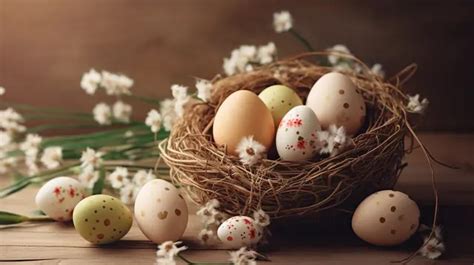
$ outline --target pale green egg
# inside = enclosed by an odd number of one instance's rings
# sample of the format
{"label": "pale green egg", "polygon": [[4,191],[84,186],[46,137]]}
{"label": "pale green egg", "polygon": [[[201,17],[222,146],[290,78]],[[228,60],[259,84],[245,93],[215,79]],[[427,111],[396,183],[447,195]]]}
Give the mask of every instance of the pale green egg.
{"label": "pale green egg", "polygon": [[303,104],[302,100],[294,90],[288,87],[281,85],[274,85],[264,89],[259,95],[259,97],[264,103],[271,112],[275,125],[277,128],[281,120],[288,111],[294,107]]}
{"label": "pale green egg", "polygon": [[125,236],[132,226],[133,220],[131,211],[118,199],[108,195],[103,195],[101,194],[88,197],[79,202],[76,206],[73,213],[73,220],[75,228],[83,238],[92,243],[97,244],[107,244],[118,240]]}

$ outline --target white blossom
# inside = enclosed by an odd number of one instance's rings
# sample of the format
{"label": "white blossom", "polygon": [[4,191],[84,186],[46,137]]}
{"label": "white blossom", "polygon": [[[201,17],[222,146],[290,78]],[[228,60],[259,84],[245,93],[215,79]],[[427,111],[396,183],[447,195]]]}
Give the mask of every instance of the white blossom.
{"label": "white blossom", "polygon": [[16,166],[17,160],[17,158],[15,157],[4,157],[3,155],[1,159],[0,157],[0,174],[4,174],[8,172],[11,168]]}
{"label": "white blossom", "polygon": [[370,71],[372,74],[381,78],[384,78],[385,77],[385,73],[382,67],[382,65],[377,63],[373,65]]}
{"label": "white blossom", "polygon": [[289,31],[293,26],[293,19],[291,15],[288,11],[281,11],[273,14],[273,26],[275,31],[279,33]]}
{"label": "white blossom", "polygon": [[340,128],[333,124],[329,126],[328,131],[318,131],[317,134],[318,139],[318,143],[320,150],[320,154],[329,154],[330,156],[334,156],[338,154],[347,147],[350,143],[350,137],[346,135],[345,128],[341,126]]}
{"label": "white blossom", "polygon": [[123,101],[118,100],[120,101],[115,102],[112,109],[114,118],[121,122],[128,123],[130,122],[130,118],[132,113],[132,106],[123,102]]}
{"label": "white blossom", "polygon": [[38,172],[39,174],[39,168],[37,162],[37,156],[26,156],[25,159],[25,163],[27,167],[29,176],[30,175],[36,175]]}
{"label": "white blossom", "polygon": [[84,73],[81,80],[80,85],[83,90],[88,94],[91,95],[95,94],[95,93],[98,88],[102,78],[100,74],[94,69],[90,69],[89,72]]}
{"label": "white blossom", "polygon": [[[327,50],[340,53],[351,54],[350,50],[344,45],[340,44],[337,44]],[[332,65],[336,65],[340,63],[345,58],[335,54],[331,54],[327,56],[329,61]]]}
{"label": "white blossom", "polygon": [[120,188],[120,197],[121,201],[125,204],[130,205],[134,203],[139,189],[132,183],[128,183],[126,184]]}
{"label": "white blossom", "polygon": [[216,227],[222,223],[226,217],[226,215],[218,210],[217,209],[220,205],[219,201],[216,199],[211,199],[213,200],[209,200],[206,204],[199,208],[197,212],[196,211],[196,215],[200,217],[201,221],[203,222],[205,226],[210,226],[214,225]]}
{"label": "white blossom", "polygon": [[23,132],[27,129],[26,128],[25,126],[21,124],[24,120],[22,116],[12,108],[7,108],[7,109],[0,111],[0,128],[1,128],[5,129],[8,133],[13,134],[19,132]]}
{"label": "white blossom", "polygon": [[97,181],[99,179],[100,175],[99,171],[83,171],[78,177],[78,179],[81,184],[89,189],[92,189]]}
{"label": "white blossom", "polygon": [[105,154],[101,152],[96,152],[96,151],[90,148],[88,148],[84,151],[83,151],[80,159],[81,163],[81,167],[86,171],[93,171],[93,169],[98,168],[101,164],[103,161],[102,156]]}
{"label": "white blossom", "polygon": [[130,182],[128,178],[128,169],[124,167],[116,167],[116,168],[108,177],[108,179],[114,189],[118,189],[123,187],[124,186],[129,184]]}
{"label": "white blossom", "polygon": [[419,113],[420,114],[424,113],[427,108],[429,104],[429,102],[427,98],[422,99],[420,103],[420,96],[421,95],[417,94],[414,96],[409,96],[408,94],[409,103],[408,101],[407,107],[408,111],[415,113]]}
{"label": "white blossom", "polygon": [[145,185],[148,182],[154,179],[156,179],[156,177],[151,170],[145,171],[147,170],[140,170],[136,172],[133,177],[133,182],[136,186],[141,187]]}
{"label": "white blossom", "polygon": [[198,237],[201,243],[206,244],[208,244],[216,238],[215,234],[212,230],[205,228],[199,232]]}
{"label": "white blossom", "polygon": [[31,157],[36,157],[39,151],[39,148],[43,138],[36,134],[28,134],[26,137],[25,141],[20,144],[20,149],[24,152],[26,156]]}
{"label": "white blossom", "polygon": [[346,135],[345,128],[342,126],[339,127],[333,124],[331,124],[328,129],[330,134],[334,139],[335,147],[338,148],[338,146],[345,146],[347,143],[349,139],[350,138]]}
{"label": "white blossom", "polygon": [[172,128],[178,117],[175,111],[175,100],[170,99],[166,99],[161,102],[160,107],[160,112],[162,116],[162,124],[166,131],[170,131]]}
{"label": "white blossom", "polygon": [[210,81],[201,79],[197,79],[196,82],[195,86],[197,90],[197,97],[203,101],[206,102],[210,99],[212,87],[212,83]]}
{"label": "white blossom", "polygon": [[6,89],[5,88],[0,86],[0,96],[4,95],[6,93]]}
{"label": "white blossom", "polygon": [[110,106],[103,102],[96,105],[93,110],[94,119],[100,124],[103,125],[110,125],[112,122],[112,110]]}
{"label": "white blossom", "polygon": [[10,134],[5,131],[0,131],[0,148],[3,147],[7,146],[12,143],[12,138]]}
{"label": "white blossom", "polygon": [[255,221],[255,223],[261,227],[265,227],[269,225],[270,223],[270,218],[268,214],[264,211],[262,209],[258,209],[258,210],[253,212],[253,218]]}
{"label": "white blossom", "polygon": [[229,251],[230,257],[230,261],[235,265],[253,265],[257,264],[256,260],[257,256],[257,254],[255,251],[249,250],[248,251],[246,247],[243,247],[236,251],[230,252]]}
{"label": "white blossom", "polygon": [[433,237],[429,240],[427,236],[424,240],[424,244],[422,248],[418,252],[423,256],[433,260],[439,258],[445,251],[446,250],[444,242],[440,239],[436,237]]}
{"label": "white blossom", "polygon": [[158,249],[156,253],[157,257],[157,264],[162,265],[172,265],[176,264],[175,257],[178,253],[187,249],[187,247],[185,246],[181,246],[179,247],[177,246],[183,243],[180,241],[175,242],[171,241],[166,241],[164,242],[158,246]]}
{"label": "white blossom", "polygon": [[178,101],[179,100],[184,100],[186,99],[188,95],[187,94],[188,87],[176,84],[173,84],[171,87],[172,95],[174,99]]}
{"label": "white blossom", "polygon": [[320,150],[320,154],[330,154],[333,152],[334,146],[334,139],[330,134],[328,131],[318,131],[317,134],[318,142],[319,142],[321,146]]}
{"label": "white blossom", "polygon": [[128,77],[124,75],[119,75],[111,73],[106,71],[102,71],[102,77],[100,85],[105,89],[107,94],[110,95],[127,95],[131,94],[130,89],[133,85],[134,81]]}
{"label": "white blossom", "polygon": [[275,44],[272,42],[270,42],[266,45],[260,46],[258,49],[257,56],[259,63],[263,65],[266,64],[273,62],[275,55],[276,57],[276,52],[277,52]]}
{"label": "white blossom", "polygon": [[149,111],[145,120],[145,124],[150,127],[152,132],[155,133],[156,133],[160,130],[162,121],[162,117],[158,111],[154,109],[153,109]]}
{"label": "white blossom", "polygon": [[61,165],[63,157],[62,151],[62,147],[48,147],[44,149],[43,154],[40,160],[46,168],[51,169],[57,168]]}
{"label": "white blossom", "polygon": [[239,155],[240,160],[242,164],[251,166],[255,164],[263,158],[265,153],[266,149],[262,144],[255,140],[254,140],[253,136],[248,136],[250,137],[244,137],[239,143],[236,149],[236,151]]}

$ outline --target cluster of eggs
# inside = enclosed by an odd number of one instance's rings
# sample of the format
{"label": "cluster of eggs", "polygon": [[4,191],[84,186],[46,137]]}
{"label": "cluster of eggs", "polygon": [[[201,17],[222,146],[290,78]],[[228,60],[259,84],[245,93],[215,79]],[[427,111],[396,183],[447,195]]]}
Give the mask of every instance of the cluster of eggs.
{"label": "cluster of eggs", "polygon": [[185,201],[175,186],[166,181],[158,179],[150,181],[141,188],[135,201],[134,214],[118,199],[112,196],[100,194],[89,196],[82,184],[75,179],[68,177],[57,177],[44,184],[37,193],[35,200],[37,205],[45,214],[58,221],[73,221],[75,229],[86,240],[95,244],[107,244],[118,240],[127,234],[133,224],[133,214],[140,229],[147,238],[158,244],[168,240],[177,241],[183,234],[187,225],[188,217],[188,209]]}
{"label": "cluster of eggs", "polygon": [[252,136],[268,150],[275,144],[277,152],[283,160],[294,161],[302,161],[312,159],[316,152],[317,131],[328,128],[332,124],[343,126],[349,135],[355,135],[364,124],[366,113],[366,108],[364,100],[358,89],[349,77],[341,73],[333,72],[324,75],[314,84],[309,94],[305,106],[302,100],[294,90],[282,85],[274,85],[264,89],[258,96],[251,91],[243,90],[237,91],[228,96],[223,102],[216,113],[213,126],[213,133],[214,141],[219,145],[225,145],[229,154],[235,155],[238,144],[245,137]]}

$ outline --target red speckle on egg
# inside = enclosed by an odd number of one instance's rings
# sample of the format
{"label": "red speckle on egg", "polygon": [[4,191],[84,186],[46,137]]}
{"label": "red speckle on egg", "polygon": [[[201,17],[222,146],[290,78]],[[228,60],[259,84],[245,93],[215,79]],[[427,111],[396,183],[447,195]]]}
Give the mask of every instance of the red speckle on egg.
{"label": "red speckle on egg", "polygon": [[103,239],[104,238],[104,234],[98,234],[97,237],[99,239]]}
{"label": "red speckle on egg", "polygon": [[59,196],[61,192],[61,190],[59,186],[57,187],[55,187],[54,191],[53,191],[56,196]]}
{"label": "red speckle on egg", "polygon": [[251,221],[248,219],[243,219],[245,224],[251,224]]}
{"label": "red speckle on egg", "polygon": [[256,237],[256,233],[255,229],[251,229],[249,235],[250,233],[250,238],[253,239]]}
{"label": "red speckle on egg", "polygon": [[233,237],[232,236],[228,236],[227,239],[229,241],[233,241]]}

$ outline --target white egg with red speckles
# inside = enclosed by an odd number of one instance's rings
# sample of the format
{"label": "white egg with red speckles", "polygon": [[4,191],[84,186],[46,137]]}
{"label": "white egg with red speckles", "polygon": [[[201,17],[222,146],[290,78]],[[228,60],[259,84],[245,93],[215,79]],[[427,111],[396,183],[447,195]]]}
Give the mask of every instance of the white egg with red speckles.
{"label": "white egg with red speckles", "polygon": [[42,186],[36,195],[35,200],[36,204],[40,210],[53,219],[59,221],[71,221],[74,208],[80,201],[88,195],[85,190],[84,186],[78,180],[68,177],[57,177],[50,180]]}
{"label": "white egg with red speckles", "polygon": [[218,229],[217,233],[218,237],[224,245],[226,247],[232,249],[237,249],[244,246],[248,246],[256,244],[260,239],[262,235],[262,230],[257,226],[252,218],[245,216],[236,216],[228,219],[221,224]]}
{"label": "white egg with red speckles", "polygon": [[293,108],[284,116],[279,125],[276,136],[276,146],[278,153],[282,160],[291,161],[302,161],[309,160],[315,156],[318,150],[317,131],[321,130],[321,127],[315,114],[308,106],[298,106]]}

